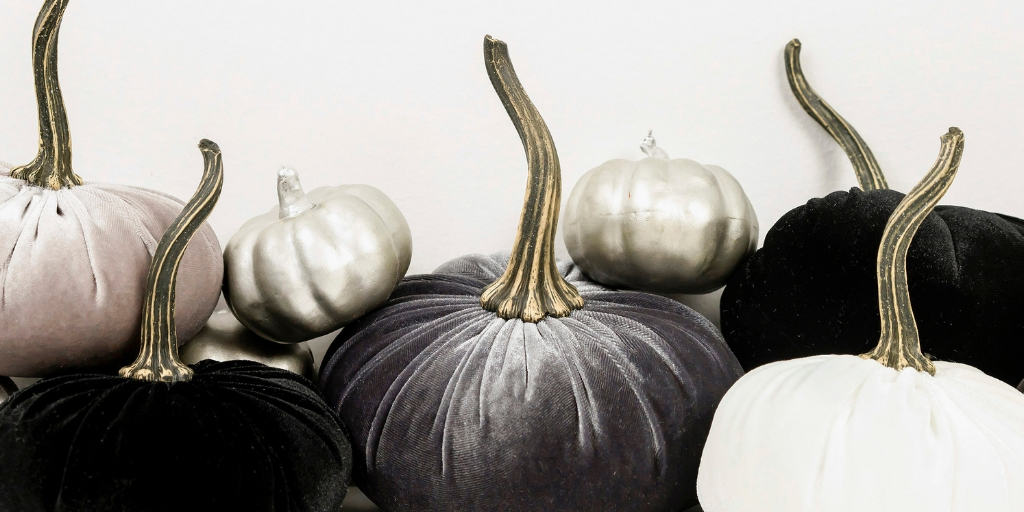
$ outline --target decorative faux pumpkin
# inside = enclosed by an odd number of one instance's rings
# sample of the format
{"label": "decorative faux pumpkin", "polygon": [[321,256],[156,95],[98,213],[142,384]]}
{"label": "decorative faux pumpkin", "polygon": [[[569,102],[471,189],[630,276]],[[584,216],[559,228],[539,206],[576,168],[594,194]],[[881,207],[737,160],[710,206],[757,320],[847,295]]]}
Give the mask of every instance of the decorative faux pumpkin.
{"label": "decorative faux pumpkin", "polygon": [[200,144],[206,164],[201,186],[158,244],[148,276],[138,360],[117,375],[79,374],[44,379],[18,393],[0,407],[0,510],[21,512],[62,511],[213,511],[236,510],[278,512],[339,510],[346,493],[352,454],[339,422],[308,382],[294,373],[251,362],[203,362],[190,368],[178,361],[174,319],[176,304],[174,281],[187,244],[215,204],[223,183],[222,162],[218,146],[205,140]]}
{"label": "decorative faux pumpkin", "polygon": [[186,364],[195,364],[204,360],[223,361],[244,360],[256,362],[296,373],[310,380],[314,379],[314,355],[306,343],[282,344],[263,339],[243,326],[230,311],[222,310],[214,313],[203,329],[181,349],[181,359]]}
{"label": "decorative faux pumpkin", "polygon": [[[786,49],[786,69],[794,94],[810,115],[847,151],[862,187],[814,199],[784,215],[767,234],[763,247],[738,269],[726,287],[721,300],[721,325],[727,341],[747,370],[769,362],[817,354],[864,352],[878,333],[877,295],[872,283],[875,253],[887,220],[904,195],[887,189],[884,177],[868,146],[851,126],[812,91],[803,75],[799,63],[800,42],[793,40]],[[929,339],[928,351],[938,359],[969,364],[1015,386],[1024,375],[1019,363],[1024,356],[1024,345],[1018,342],[1024,329],[1024,273],[1006,271],[1024,261],[1024,220],[956,206],[938,206],[925,220],[908,253],[910,285],[922,335]]]}
{"label": "decorative faux pumpkin", "polygon": [[266,339],[290,343],[308,340],[335,330],[383,303],[407,271],[411,257],[411,234],[405,218],[391,200],[378,189],[367,185],[352,185],[318,188],[305,195],[296,172],[283,168],[278,174],[279,207],[246,222],[228,243],[224,255],[226,270],[224,293],[230,307],[242,324]]}
{"label": "decorative faux pumpkin", "polygon": [[0,377],[0,404],[6,401],[12,395],[18,390],[15,384],[10,378],[4,377]]}
{"label": "decorative faux pumpkin", "polygon": [[701,164],[687,159],[669,159],[649,132],[640,147],[648,157],[638,161],[614,159],[588,171],[574,187],[566,208],[563,237],[572,259],[592,279],[607,286],[671,293],[704,293],[722,287],[737,265],[756,249],[758,224],[752,205],[736,179],[721,167]]}
{"label": "decorative faux pumpkin", "polygon": [[435,274],[407,277],[383,307],[346,327],[328,351],[320,376],[321,387],[354,438],[356,483],[380,508],[390,511],[482,511],[681,510],[695,503],[695,476],[699,456],[716,403],[742,371],[712,323],[676,301],[654,295],[609,290],[586,280],[576,266],[554,262],[554,245],[560,194],[560,169],[551,134],[514,73],[505,44],[488,36],[483,43],[489,77],[522,139],[529,166],[527,194],[511,257],[467,256],[443,265]]}
{"label": "decorative faux pumpkin", "polygon": [[[33,62],[40,128],[39,153],[31,163],[15,168],[0,163],[0,238],[2,297],[0,312],[0,375],[34,377],[87,368],[113,368],[128,361],[136,348],[146,273],[158,238],[181,209],[183,203],[165,194],[127,186],[87,183],[72,171],[70,137],[57,74],[58,31],[67,0],[47,0],[38,17],[33,35]],[[217,304],[223,268],[219,244],[212,229],[204,224],[184,259],[177,292],[182,300],[177,327],[185,340],[197,333]]]}
{"label": "decorative faux pumpkin", "polygon": [[922,332],[919,338],[907,280],[910,271],[907,255],[915,232],[952,182],[964,143],[960,130],[952,129],[943,138],[941,154],[934,168],[899,204],[885,228],[876,263],[881,333],[876,348],[865,355],[821,355],[767,364],[748,373],[731,388],[717,409],[701,463],[697,489],[705,512],[925,512],[1015,512],[1024,510],[1024,396],[1012,387],[966,364],[931,360],[921,353],[921,340],[930,341]]}

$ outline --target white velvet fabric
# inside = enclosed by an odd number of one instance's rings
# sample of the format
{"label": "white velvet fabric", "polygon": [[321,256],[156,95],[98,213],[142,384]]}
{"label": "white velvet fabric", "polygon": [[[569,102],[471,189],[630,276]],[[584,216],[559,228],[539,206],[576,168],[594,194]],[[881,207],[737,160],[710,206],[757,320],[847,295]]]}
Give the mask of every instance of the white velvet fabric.
{"label": "white velvet fabric", "polygon": [[823,355],[763,365],[744,376],[728,391],[717,409],[702,458],[697,485],[699,499],[706,512],[1021,512],[1024,508],[1024,393],[967,365],[936,361],[936,376],[908,368],[898,372],[873,361],[850,355]]}
{"label": "white velvet fabric", "polygon": [[[143,295],[151,254],[162,235],[184,204],[165,194],[127,186],[89,183],[69,189],[53,190],[32,186],[9,176],[9,166],[0,162],[0,375],[38,377],[85,368],[108,367],[126,362],[137,349]],[[178,273],[176,315],[179,338],[186,341],[198,331],[213,311],[219,297],[223,267],[220,246],[209,224],[203,226],[190,244]]]}

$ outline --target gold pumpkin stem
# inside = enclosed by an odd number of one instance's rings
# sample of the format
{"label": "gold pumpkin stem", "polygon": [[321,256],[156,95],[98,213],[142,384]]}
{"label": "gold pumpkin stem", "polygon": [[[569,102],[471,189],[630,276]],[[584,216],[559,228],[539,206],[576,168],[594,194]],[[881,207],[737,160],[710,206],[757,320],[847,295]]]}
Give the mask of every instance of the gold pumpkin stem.
{"label": "gold pumpkin stem", "polygon": [[223,183],[223,165],[220,149],[215,143],[204,139],[198,144],[205,161],[204,173],[197,191],[164,234],[155,251],[148,275],[142,322],[140,353],[134,363],[121,369],[119,373],[123,377],[149,381],[177,382],[191,380],[193,371],[179,360],[174,315],[176,274],[189,241],[209,215],[219,198]]}
{"label": "gold pumpkin stem", "polygon": [[880,167],[867,144],[852,126],[842,117],[811,88],[803,74],[800,62],[801,43],[798,39],[794,39],[787,44],[785,51],[785,59],[786,75],[792,91],[800,105],[816,122],[824,128],[846,153],[854,168],[860,186],[864,191],[888,189],[888,185]]}
{"label": "gold pumpkin stem", "polygon": [[40,138],[38,154],[29,164],[12,169],[11,176],[26,181],[35,186],[57,189],[81,185],[83,180],[72,171],[71,143],[67,119],[58,79],[58,40],[60,25],[69,0],[47,0],[38,15],[33,33],[33,69],[39,121]]}
{"label": "gold pumpkin stem", "polygon": [[942,144],[938,159],[925,178],[906,195],[889,218],[880,246],[877,259],[877,277],[881,323],[881,335],[877,348],[860,357],[875,359],[886,366],[898,370],[909,367],[935,375],[935,365],[922,353],[919,335],[911,304],[907,280],[906,265],[907,254],[913,238],[921,224],[951,185],[959,165],[964,145],[964,137],[961,131],[954,127],[941,137]]}
{"label": "gold pumpkin stem", "polygon": [[555,236],[560,205],[560,167],[554,143],[545,122],[526,94],[512,66],[505,43],[486,35],[484,42],[485,63],[490,80],[519,134],[527,157],[529,175],[524,206],[509,263],[503,275],[484,289],[481,298],[482,307],[506,319],[519,318],[527,322],[537,322],[547,316],[564,317],[583,307],[583,300],[576,288],[567,282],[557,270],[554,252]]}

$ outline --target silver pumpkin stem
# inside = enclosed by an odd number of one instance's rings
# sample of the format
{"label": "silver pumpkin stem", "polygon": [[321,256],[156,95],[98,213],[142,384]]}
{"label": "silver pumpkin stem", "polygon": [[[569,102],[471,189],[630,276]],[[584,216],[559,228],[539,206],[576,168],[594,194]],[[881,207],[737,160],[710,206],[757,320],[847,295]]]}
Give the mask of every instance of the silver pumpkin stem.
{"label": "silver pumpkin stem", "polygon": [[914,236],[922,223],[951,185],[959,165],[964,145],[964,138],[961,131],[954,127],[941,137],[942,145],[938,159],[925,178],[908,193],[890,216],[880,244],[877,260],[877,279],[881,325],[881,333],[879,342],[875,349],[860,357],[875,359],[884,365],[897,370],[909,367],[935,375],[935,365],[922,353],[920,339],[911,303],[907,279],[906,264],[907,254]]}
{"label": "silver pumpkin stem", "polygon": [[279,218],[283,219],[297,215],[314,207],[314,205],[308,198],[303,189],[297,172],[290,168],[283,168],[278,171],[277,183],[279,203]]}
{"label": "silver pumpkin stem", "polygon": [[662,159],[669,159],[668,155],[664,150],[657,146],[656,140],[653,136],[653,130],[649,130],[647,135],[642,140],[640,146],[641,150],[647,157]]}
{"label": "silver pumpkin stem", "polygon": [[193,371],[179,360],[174,314],[175,302],[175,285],[178,268],[190,240],[214,208],[223,186],[223,164],[219,146],[208,140],[202,140],[199,146],[204,158],[204,172],[198,189],[163,235],[154,253],[147,278],[146,294],[143,310],[140,353],[132,364],[121,369],[119,373],[122,377],[148,381],[177,382],[192,380]]}

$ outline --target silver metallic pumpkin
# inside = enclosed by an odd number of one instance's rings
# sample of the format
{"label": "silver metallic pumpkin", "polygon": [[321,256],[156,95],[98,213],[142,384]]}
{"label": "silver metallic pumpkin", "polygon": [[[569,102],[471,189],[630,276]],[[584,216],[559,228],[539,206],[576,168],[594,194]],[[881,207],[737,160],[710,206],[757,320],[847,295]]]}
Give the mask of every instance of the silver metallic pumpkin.
{"label": "silver metallic pumpkin", "polygon": [[757,247],[758,223],[752,205],[736,179],[722,168],[685,159],[670,159],[649,133],[640,147],[648,157],[638,161],[619,159],[609,161],[587,172],[574,186],[566,208],[563,232],[564,241],[573,260],[590,278],[608,286],[669,293],[705,293],[721,287],[737,265]]}
{"label": "silver metallic pumpkin", "polygon": [[411,258],[411,233],[405,218],[392,201],[378,189],[365,185],[322,187],[305,194],[295,171],[283,168],[278,174],[279,208],[247,221],[230,240],[224,252],[225,272],[224,294],[229,306],[240,322],[263,338],[284,343],[305,341],[338,329],[384,302],[407,271]]}
{"label": "silver metallic pumpkin", "polygon": [[314,368],[314,356],[306,343],[282,344],[263,339],[245,327],[227,310],[219,310],[212,315],[203,329],[181,349],[181,359],[186,364],[196,364],[203,360],[224,361],[242,360],[253,361],[301,375],[311,380],[315,377]]}
{"label": "silver metallic pumpkin", "polygon": [[4,403],[13,393],[17,391],[17,387],[11,379],[6,377],[0,377],[0,404]]}

